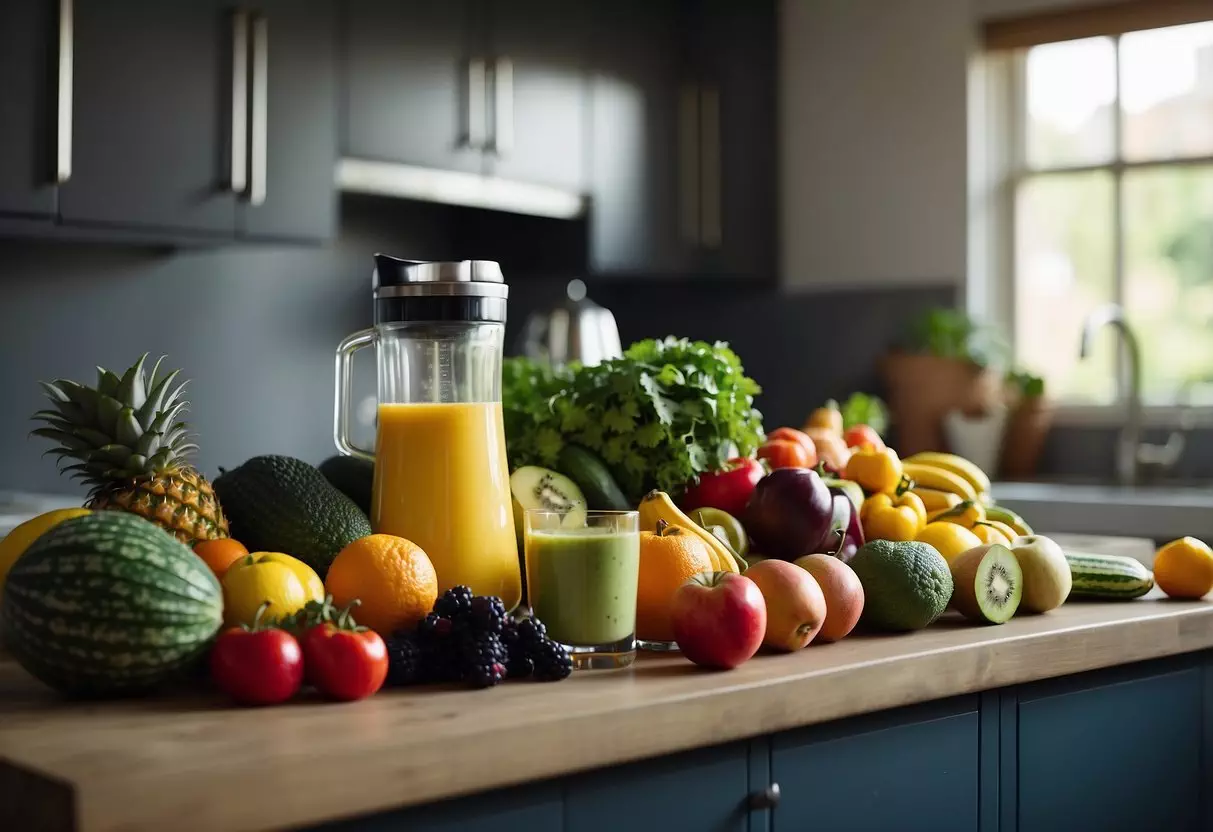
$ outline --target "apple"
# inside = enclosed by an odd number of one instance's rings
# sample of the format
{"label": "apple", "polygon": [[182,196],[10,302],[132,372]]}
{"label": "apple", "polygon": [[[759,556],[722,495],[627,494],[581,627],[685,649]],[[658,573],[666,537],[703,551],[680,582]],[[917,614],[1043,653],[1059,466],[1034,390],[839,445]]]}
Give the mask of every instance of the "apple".
{"label": "apple", "polygon": [[1072,576],[1069,565],[1059,544],[1044,535],[1030,535],[1016,537],[1009,547],[1018,561],[1023,575],[1023,583],[1020,609],[1031,613],[1043,613],[1061,606],[1069,596],[1072,586]]}
{"label": "apple", "polygon": [[671,602],[670,613],[675,640],[684,656],[697,665],[721,669],[732,669],[751,658],[762,644],[766,630],[767,612],[765,601],[757,585],[747,577],[733,572],[696,573],[676,590]]}
{"label": "apple", "polygon": [[767,474],[759,460],[748,458],[731,458],[723,470],[703,473],[690,483],[678,504],[685,511],[708,507],[720,509],[735,517],[741,517],[758,482]]}
{"label": "apple", "polygon": [[859,621],[864,606],[864,594],[862,585],[854,570],[838,557],[824,554],[813,554],[798,559],[793,563],[810,573],[821,588],[826,606],[826,615],[818,637],[820,642],[833,642],[841,639],[850,633]]}
{"label": "apple", "polygon": [[767,617],[763,646],[769,649],[788,652],[795,651],[807,646],[820,632],[827,614],[826,600],[819,584],[809,572],[791,562],[773,559],[762,561],[746,570],[745,576],[757,585],[766,603]]}

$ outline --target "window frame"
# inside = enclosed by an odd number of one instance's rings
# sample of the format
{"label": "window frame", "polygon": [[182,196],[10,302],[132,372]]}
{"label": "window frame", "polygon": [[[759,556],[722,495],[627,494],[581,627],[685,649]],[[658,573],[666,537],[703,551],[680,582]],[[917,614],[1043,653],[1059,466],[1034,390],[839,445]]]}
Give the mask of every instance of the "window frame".
{"label": "window frame", "polygon": [[[1124,178],[1126,171],[1213,165],[1213,155],[1127,162],[1123,156],[1123,114],[1121,110],[1121,34],[1095,36],[1112,41],[1115,79],[1112,157],[1105,163],[1036,167],[1028,164],[1027,48],[987,52],[977,57],[970,68],[970,109],[969,266],[963,303],[970,314],[999,326],[1006,335],[1014,357],[1016,346],[1016,201],[1021,187],[1033,178],[1106,171],[1112,178],[1113,301],[1123,305],[1125,277]],[[1123,425],[1127,411],[1127,382],[1124,350],[1118,350],[1115,360],[1116,400],[1108,404],[1083,404],[1052,398],[1056,424],[1099,427]],[[1213,427],[1213,405],[1143,404],[1143,417],[1146,427]]]}

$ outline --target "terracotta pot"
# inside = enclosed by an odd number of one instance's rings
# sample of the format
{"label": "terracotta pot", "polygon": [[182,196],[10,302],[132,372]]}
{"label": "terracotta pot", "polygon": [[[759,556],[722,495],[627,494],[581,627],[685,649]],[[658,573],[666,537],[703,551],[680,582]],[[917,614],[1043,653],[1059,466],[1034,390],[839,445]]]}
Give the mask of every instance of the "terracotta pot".
{"label": "terracotta pot", "polygon": [[944,415],[951,411],[958,410],[968,414],[983,414],[1002,398],[999,374],[970,362],[934,356],[893,352],[885,356],[881,364],[898,452],[903,457],[923,451],[948,450],[943,429]]}
{"label": "terracotta pot", "polygon": [[1044,397],[1036,396],[1023,399],[1013,408],[1006,428],[1001,456],[1001,477],[1008,479],[1028,479],[1036,473],[1047,436],[1051,426],[1054,412],[1051,404]]}

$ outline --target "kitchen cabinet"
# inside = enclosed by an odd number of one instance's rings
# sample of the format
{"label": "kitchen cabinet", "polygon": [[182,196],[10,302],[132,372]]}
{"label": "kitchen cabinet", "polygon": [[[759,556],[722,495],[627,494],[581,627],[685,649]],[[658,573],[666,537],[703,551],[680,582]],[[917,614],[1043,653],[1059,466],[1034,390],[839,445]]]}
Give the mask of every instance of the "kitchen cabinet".
{"label": "kitchen cabinet", "polygon": [[564,829],[562,793],[559,783],[543,783],[536,785],[498,791],[479,798],[446,801],[417,809],[389,812],[371,817],[331,823],[315,828],[313,832],[397,832],[404,829],[413,832],[502,832],[506,830],[526,830],[530,832],[560,832]]}
{"label": "kitchen cabinet", "polygon": [[53,115],[57,86],[58,18],[56,5],[48,0],[6,0],[0,6],[0,76],[5,80],[5,91],[0,97],[0,214],[14,214],[50,218],[55,210],[54,168],[57,137]]}

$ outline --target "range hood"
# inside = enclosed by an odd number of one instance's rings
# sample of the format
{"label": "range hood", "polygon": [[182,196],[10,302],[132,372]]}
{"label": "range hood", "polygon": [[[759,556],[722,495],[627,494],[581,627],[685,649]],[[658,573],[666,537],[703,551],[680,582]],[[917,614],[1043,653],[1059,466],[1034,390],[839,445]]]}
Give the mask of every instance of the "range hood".
{"label": "range hood", "polygon": [[340,191],[403,198],[561,219],[572,219],[584,215],[588,202],[582,194],[551,187],[478,174],[443,170],[395,163],[343,157],[336,166],[336,183]]}

